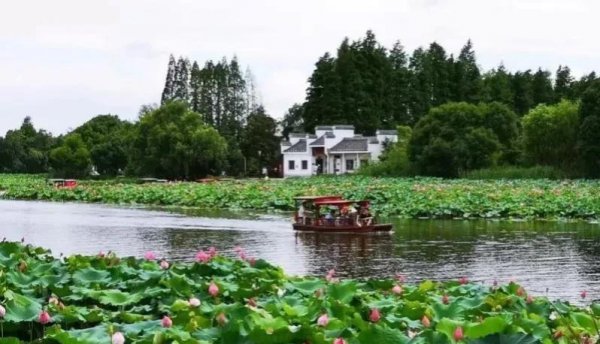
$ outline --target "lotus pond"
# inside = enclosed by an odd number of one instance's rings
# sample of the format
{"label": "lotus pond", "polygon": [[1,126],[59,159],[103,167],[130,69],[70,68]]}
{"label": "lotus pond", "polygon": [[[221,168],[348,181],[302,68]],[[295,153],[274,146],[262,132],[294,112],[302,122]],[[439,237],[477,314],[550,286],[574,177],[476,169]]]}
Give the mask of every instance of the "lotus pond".
{"label": "lotus pond", "polygon": [[0,175],[0,187],[4,198],[15,199],[92,202],[126,204],[162,205],[221,209],[294,210],[293,197],[298,195],[339,194],[350,199],[370,199],[377,214],[384,216],[398,216],[408,218],[508,218],[531,219],[572,219],[597,220],[600,216],[600,181],[504,180],[493,181],[473,180],[449,180],[430,178],[378,178],[357,176],[319,177],[304,179],[233,181],[204,184],[194,183],[138,184],[126,180],[84,181],[74,190],[57,189],[47,184],[43,176],[13,175]]}
{"label": "lotus pond", "polygon": [[236,248],[237,258],[221,256],[215,249],[197,252],[192,263],[172,263],[148,251],[143,258],[119,257],[109,252],[88,256],[55,257],[45,249],[13,242],[1,242],[0,247],[0,291],[2,343],[34,342],[55,343],[332,343],[597,343],[600,323],[600,304],[589,303],[582,307],[533,295],[515,283],[499,286],[470,283],[465,278],[444,282],[424,281],[418,284],[406,284],[402,278],[347,280],[338,278],[332,270],[324,278],[287,276],[282,270],[263,260],[250,257],[240,248]]}

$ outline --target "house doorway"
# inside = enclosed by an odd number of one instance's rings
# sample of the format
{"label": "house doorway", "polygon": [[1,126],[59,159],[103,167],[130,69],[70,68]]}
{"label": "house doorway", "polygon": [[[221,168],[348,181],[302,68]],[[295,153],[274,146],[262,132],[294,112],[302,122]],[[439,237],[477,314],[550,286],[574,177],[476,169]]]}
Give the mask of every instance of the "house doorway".
{"label": "house doorway", "polygon": [[318,175],[323,174],[324,168],[324,160],[322,156],[318,156],[315,160],[316,168],[316,174]]}

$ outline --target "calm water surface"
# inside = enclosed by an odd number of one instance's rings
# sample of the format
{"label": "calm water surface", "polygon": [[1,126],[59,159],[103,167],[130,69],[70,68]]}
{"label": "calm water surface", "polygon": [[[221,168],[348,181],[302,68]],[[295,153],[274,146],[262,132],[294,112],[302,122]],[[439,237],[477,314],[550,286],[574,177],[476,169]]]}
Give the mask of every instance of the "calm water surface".
{"label": "calm water surface", "polygon": [[289,216],[223,212],[200,212],[192,216],[153,210],[86,204],[9,201],[0,201],[0,236],[15,241],[24,236],[27,242],[52,249],[54,253],[90,253],[112,250],[121,255],[141,256],[149,249],[170,260],[190,260],[198,249],[214,246],[229,255],[237,244],[244,247],[250,255],[266,259],[283,267],[288,274],[311,275],[323,275],[333,267],[341,276],[350,277],[390,276],[397,272],[406,275],[409,281],[454,279],[460,276],[468,276],[470,280],[491,283],[495,279],[502,283],[514,278],[536,294],[577,301],[580,290],[588,290],[588,295],[595,299],[600,297],[600,225],[583,223],[432,220],[395,220],[395,233],[370,235],[297,233],[292,230]]}

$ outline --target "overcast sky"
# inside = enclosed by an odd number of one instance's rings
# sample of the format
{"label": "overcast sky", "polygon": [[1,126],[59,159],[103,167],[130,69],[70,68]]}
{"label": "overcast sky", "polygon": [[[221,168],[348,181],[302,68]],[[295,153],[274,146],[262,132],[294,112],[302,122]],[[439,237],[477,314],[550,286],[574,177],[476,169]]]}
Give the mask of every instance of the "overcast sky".
{"label": "overcast sky", "polygon": [[554,71],[560,63],[570,66],[576,75],[600,69],[599,12],[600,2],[593,0],[338,0],[265,1],[233,0],[206,1],[200,0],[131,0],[97,1],[68,0],[38,1],[19,0],[4,3],[0,12],[0,135],[20,124],[25,115],[31,116],[35,125],[59,135],[98,114],[113,113],[127,119],[136,119],[140,105],[159,102],[170,52],[199,62],[237,55],[241,64],[252,69],[267,112],[278,119],[294,103],[303,101],[308,78],[318,57],[327,51],[334,52],[344,37],[361,38],[367,29],[372,29],[381,43],[388,47],[399,39],[408,51],[436,40],[455,55],[469,37],[473,40],[479,64],[486,70],[495,67],[502,61],[511,70],[542,67]]}

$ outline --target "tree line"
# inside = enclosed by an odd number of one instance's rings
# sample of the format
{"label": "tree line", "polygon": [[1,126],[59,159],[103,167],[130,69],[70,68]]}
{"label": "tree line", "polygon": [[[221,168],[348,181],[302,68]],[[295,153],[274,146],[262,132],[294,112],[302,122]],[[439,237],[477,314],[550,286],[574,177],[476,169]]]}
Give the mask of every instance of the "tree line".
{"label": "tree line", "polygon": [[57,177],[83,177],[94,171],[101,175],[112,176],[123,174],[135,176],[148,176],[173,179],[195,179],[210,175],[220,175],[224,172],[229,175],[260,176],[264,167],[271,174],[277,166],[279,155],[279,139],[276,135],[277,123],[258,102],[250,70],[243,78],[236,57],[229,62],[224,58],[217,63],[208,60],[200,70],[197,63],[190,64],[188,59],[182,57],[177,60],[170,56],[166,79],[160,105],[143,105],[136,122],[125,121],[114,115],[98,115],[65,135],[55,137],[44,130],[36,130],[30,118],[26,117],[20,128],[8,131],[4,137],[0,137],[0,171],[20,173],[49,173]]}
{"label": "tree line", "polygon": [[435,41],[426,48],[419,47],[409,55],[398,41],[389,50],[378,42],[373,32],[368,31],[364,37],[354,42],[344,38],[335,55],[326,52],[316,63],[314,71],[309,78],[305,101],[294,105],[287,111],[282,122],[284,137],[293,131],[312,131],[316,125],[337,123],[352,124],[362,134],[371,135],[379,128],[399,128],[403,139],[383,156],[384,163],[366,168],[365,173],[380,175],[425,175],[456,177],[472,170],[497,166],[550,166],[564,171],[566,175],[576,177],[600,175],[600,137],[596,138],[600,126],[598,108],[600,93],[595,93],[600,82],[594,71],[576,80],[568,66],[560,65],[555,73],[542,69],[510,72],[501,64],[492,70],[484,71],[478,66],[472,42],[468,40],[456,57],[447,51]]}

